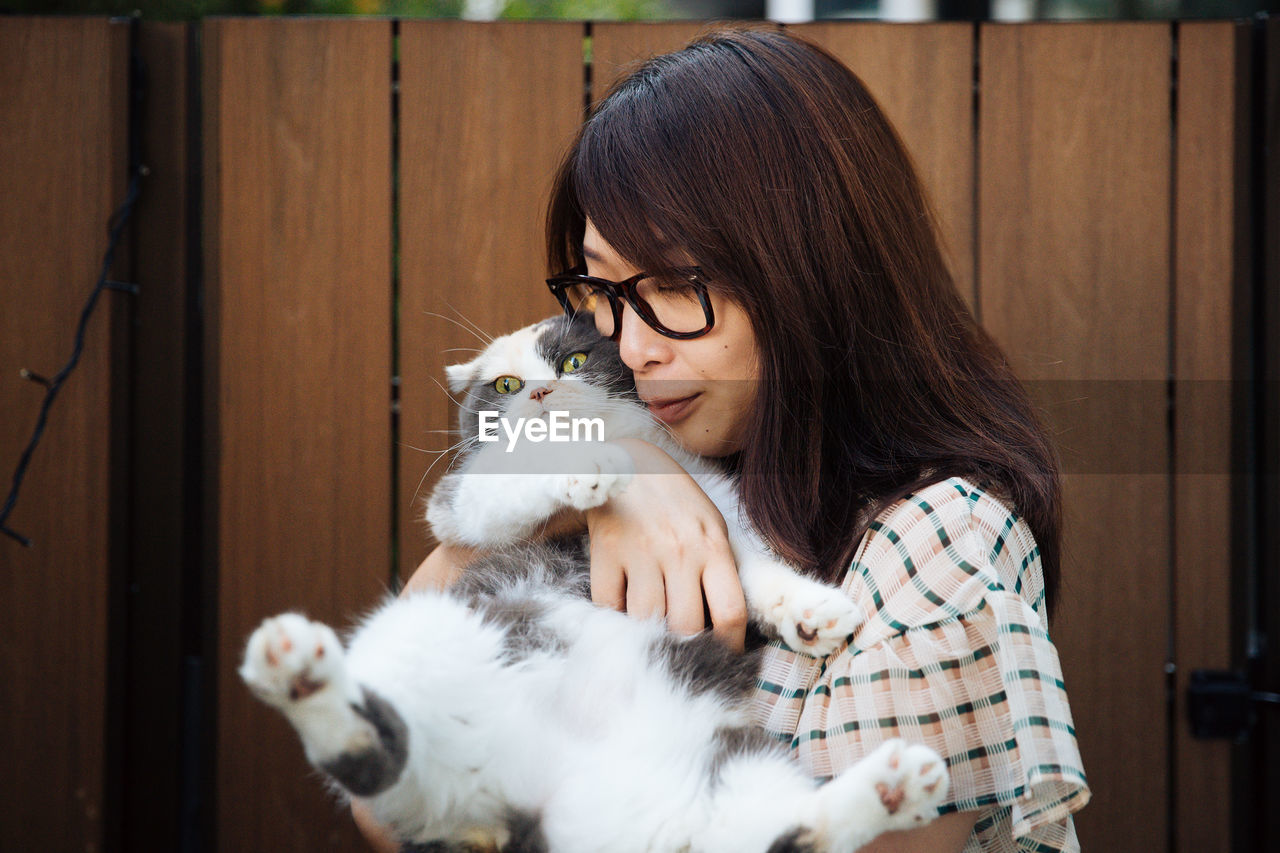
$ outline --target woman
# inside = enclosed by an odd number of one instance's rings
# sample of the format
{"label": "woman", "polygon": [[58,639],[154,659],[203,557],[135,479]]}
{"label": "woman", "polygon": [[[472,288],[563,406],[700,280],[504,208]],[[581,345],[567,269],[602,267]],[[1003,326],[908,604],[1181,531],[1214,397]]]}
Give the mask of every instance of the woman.
{"label": "woman", "polygon": [[[616,337],[643,399],[686,448],[719,459],[738,474],[747,514],[780,555],[817,577],[843,585],[867,617],[848,645],[822,661],[796,654],[780,643],[767,647],[755,715],[816,778],[833,776],[890,736],[927,743],[948,758],[953,798],[941,818],[925,828],[882,838],[868,851],[1077,849],[1070,815],[1088,800],[1057,657],[1045,631],[1059,576],[1059,486],[1053,449],[997,348],[972,319],[954,289],[922,190],[898,137],[859,80],[823,50],[775,30],[723,30],[645,64],[615,86],[583,127],[557,177],[547,224],[552,286],[568,310],[593,310],[602,333]],[[745,610],[720,516],[693,481],[652,445],[627,444],[639,467],[673,475],[636,478],[623,495],[588,515],[594,599],[638,616],[664,615],[673,630],[689,634],[710,625],[729,645],[743,646]],[[442,547],[428,558],[409,586],[443,583],[468,556]]]}

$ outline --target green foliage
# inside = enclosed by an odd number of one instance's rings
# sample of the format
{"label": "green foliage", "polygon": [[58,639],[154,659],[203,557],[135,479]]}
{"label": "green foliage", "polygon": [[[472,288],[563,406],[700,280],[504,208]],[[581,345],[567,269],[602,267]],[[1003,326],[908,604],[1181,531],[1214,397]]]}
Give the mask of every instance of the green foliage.
{"label": "green foliage", "polygon": [[464,6],[464,0],[382,0],[378,14],[398,17],[443,18],[455,18],[460,16]]}
{"label": "green foliage", "polygon": [[[252,14],[275,15],[377,15],[411,18],[455,18],[461,15],[466,0],[0,0],[0,11],[28,14],[85,14],[128,15],[137,10],[148,20],[194,20],[209,15],[237,15]],[[529,19],[633,20],[669,16],[670,11],[663,0],[508,0],[500,16],[504,18]]]}
{"label": "green foliage", "polygon": [[595,20],[638,20],[671,17],[671,11],[662,0],[507,0],[500,17],[507,19],[550,19]]}

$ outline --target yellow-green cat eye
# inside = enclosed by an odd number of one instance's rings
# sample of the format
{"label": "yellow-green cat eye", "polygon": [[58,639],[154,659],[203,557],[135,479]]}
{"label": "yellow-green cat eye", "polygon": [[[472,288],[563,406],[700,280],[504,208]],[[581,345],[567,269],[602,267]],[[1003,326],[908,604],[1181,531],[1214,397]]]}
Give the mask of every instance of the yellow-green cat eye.
{"label": "yellow-green cat eye", "polygon": [[588,358],[587,353],[583,352],[578,352],[567,357],[562,363],[562,373],[566,374],[575,372],[583,366]]}
{"label": "yellow-green cat eye", "polygon": [[492,385],[499,394],[507,395],[517,393],[523,386],[523,381],[516,377],[512,376],[501,376]]}

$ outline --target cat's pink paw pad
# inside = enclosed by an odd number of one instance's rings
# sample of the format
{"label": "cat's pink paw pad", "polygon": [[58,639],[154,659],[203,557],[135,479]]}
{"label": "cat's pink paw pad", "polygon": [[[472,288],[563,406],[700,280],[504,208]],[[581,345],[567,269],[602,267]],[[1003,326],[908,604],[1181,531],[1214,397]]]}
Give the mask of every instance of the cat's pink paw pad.
{"label": "cat's pink paw pad", "polygon": [[844,643],[861,621],[861,613],[853,601],[838,590],[815,583],[807,584],[791,590],[774,604],[769,615],[782,637],[792,649],[818,657],[828,655]]}
{"label": "cat's pink paw pad", "polygon": [[328,626],[308,620],[297,614],[286,613],[265,621],[249,639],[240,673],[241,677],[259,698],[272,705],[281,706],[306,699],[327,687],[341,671],[341,645],[333,631]]}
{"label": "cat's pink paw pad", "polygon": [[886,812],[904,826],[922,823],[936,815],[937,806],[943,802],[949,788],[949,780],[944,760],[930,748],[920,745],[910,745],[901,740],[892,740],[878,748],[865,760],[879,765],[876,774],[875,790]]}

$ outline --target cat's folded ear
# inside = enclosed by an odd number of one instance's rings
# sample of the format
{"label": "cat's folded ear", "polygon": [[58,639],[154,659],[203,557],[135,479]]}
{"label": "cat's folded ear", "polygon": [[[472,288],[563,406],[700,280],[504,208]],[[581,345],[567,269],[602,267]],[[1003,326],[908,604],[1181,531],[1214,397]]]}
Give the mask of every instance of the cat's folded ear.
{"label": "cat's folded ear", "polygon": [[453,365],[446,365],[445,370],[446,377],[451,392],[457,394],[464,392],[476,379],[478,374],[477,367],[478,358],[465,363]]}

